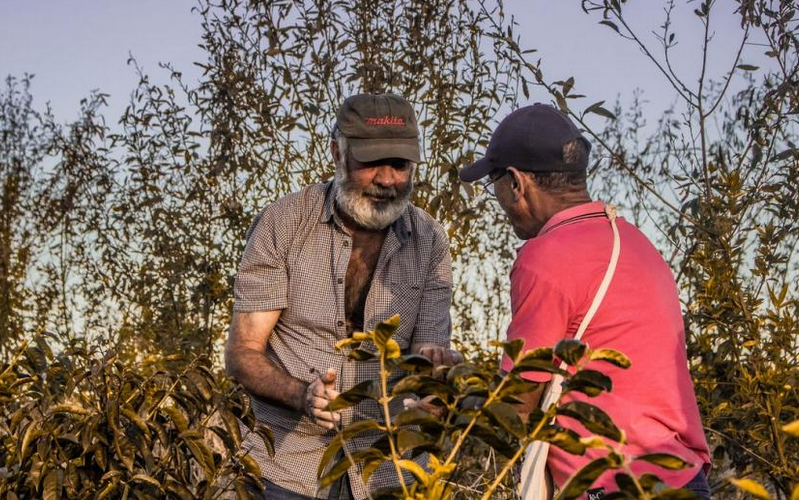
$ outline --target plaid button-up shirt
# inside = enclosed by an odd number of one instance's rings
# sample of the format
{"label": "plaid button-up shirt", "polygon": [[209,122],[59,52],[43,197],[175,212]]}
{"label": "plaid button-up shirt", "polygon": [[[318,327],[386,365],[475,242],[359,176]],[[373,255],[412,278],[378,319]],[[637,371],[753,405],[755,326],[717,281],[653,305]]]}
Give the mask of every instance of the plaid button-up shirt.
{"label": "plaid button-up shirt", "polygon": [[[345,278],[352,248],[352,238],[343,228],[334,210],[335,184],[331,182],[311,186],[280,199],[266,208],[254,221],[247,233],[247,243],[234,286],[235,312],[283,310],[268,343],[266,355],[273,363],[297,379],[310,382],[329,368],[337,369],[336,389],[343,392],[360,382],[379,378],[379,364],[375,362],[352,362],[334,348],[335,342],[348,336],[345,312]],[[410,206],[389,228],[378,260],[364,310],[364,329],[370,330],[393,314],[400,314],[401,324],[394,338],[405,351],[414,343],[429,343],[448,347],[450,338],[451,264],[447,237],[442,227],[420,208]],[[261,442],[252,435],[245,438],[245,445],[259,464],[264,477],[285,488],[307,496],[325,496],[318,488],[317,471],[324,449],[335,435],[299,412],[254,396],[252,402],[255,416],[274,432],[275,457],[269,457]],[[368,418],[383,419],[376,402],[365,401],[342,412],[342,425]],[[397,485],[395,470],[386,463],[371,476],[368,487],[372,490]],[[359,466],[347,472],[355,499],[367,497]],[[347,449],[353,451],[370,446],[376,437],[365,432],[351,442]]]}

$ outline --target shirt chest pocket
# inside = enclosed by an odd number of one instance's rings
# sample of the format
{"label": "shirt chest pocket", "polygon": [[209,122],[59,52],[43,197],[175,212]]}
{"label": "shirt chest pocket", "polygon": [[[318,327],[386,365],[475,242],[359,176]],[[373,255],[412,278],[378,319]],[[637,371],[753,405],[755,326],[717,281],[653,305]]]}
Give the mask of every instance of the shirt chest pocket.
{"label": "shirt chest pocket", "polygon": [[375,311],[374,318],[375,324],[396,314],[400,315],[400,327],[393,337],[398,343],[401,349],[406,349],[410,347],[418,315],[422,292],[422,285],[419,281],[403,280],[396,280],[391,282],[385,291],[374,303]]}

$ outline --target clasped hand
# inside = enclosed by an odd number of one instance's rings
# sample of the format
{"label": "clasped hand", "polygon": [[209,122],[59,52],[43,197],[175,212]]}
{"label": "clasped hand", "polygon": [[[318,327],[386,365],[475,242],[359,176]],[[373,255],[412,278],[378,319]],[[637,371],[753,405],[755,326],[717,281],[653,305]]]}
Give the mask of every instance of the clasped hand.
{"label": "clasped hand", "polygon": [[334,429],[340,421],[340,412],[327,410],[328,405],[340,394],[335,389],[335,382],[337,374],[336,369],[328,369],[324,374],[309,384],[305,392],[304,407],[304,412],[317,424],[327,429]]}

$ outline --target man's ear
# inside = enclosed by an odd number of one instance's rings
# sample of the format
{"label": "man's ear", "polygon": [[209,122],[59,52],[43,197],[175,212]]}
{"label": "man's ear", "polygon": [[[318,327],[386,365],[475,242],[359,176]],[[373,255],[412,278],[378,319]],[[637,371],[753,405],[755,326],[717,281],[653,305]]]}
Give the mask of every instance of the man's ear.
{"label": "man's ear", "polygon": [[520,197],[523,193],[526,188],[525,177],[522,172],[514,167],[510,166],[507,170],[510,177],[511,187],[515,197]]}
{"label": "man's ear", "polygon": [[334,161],[334,165],[335,163],[337,166],[339,156],[339,152],[338,143],[335,139],[331,139],[330,144],[330,152]]}

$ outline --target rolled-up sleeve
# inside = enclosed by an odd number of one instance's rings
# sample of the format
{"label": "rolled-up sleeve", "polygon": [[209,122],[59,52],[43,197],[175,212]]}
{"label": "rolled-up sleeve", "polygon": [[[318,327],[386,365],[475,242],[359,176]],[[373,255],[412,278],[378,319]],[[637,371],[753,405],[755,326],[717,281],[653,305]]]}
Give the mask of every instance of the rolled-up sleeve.
{"label": "rolled-up sleeve", "polygon": [[276,205],[271,205],[255,218],[247,232],[247,242],[234,284],[234,311],[241,312],[266,311],[284,309],[288,306],[288,275],[286,263],[286,257],[290,239],[290,231],[287,220],[279,215],[280,211]]}
{"label": "rolled-up sleeve", "polygon": [[450,311],[452,292],[452,266],[448,240],[446,234],[441,226],[435,226],[434,237],[429,265],[425,278],[419,312],[413,336],[413,342],[418,344],[427,343],[449,347],[451,334],[451,322]]}

